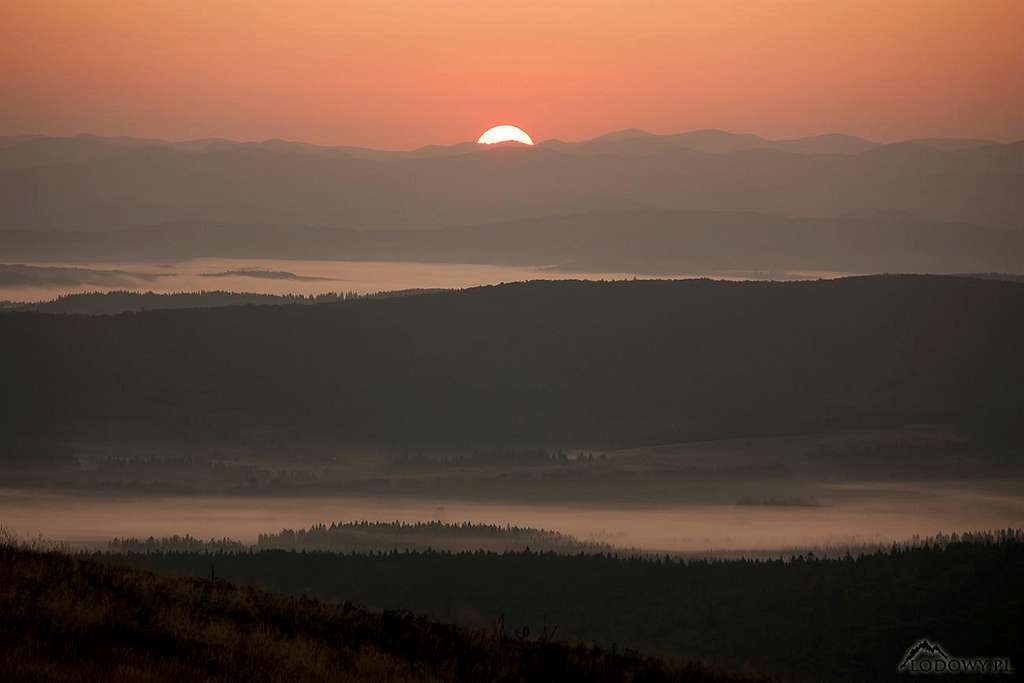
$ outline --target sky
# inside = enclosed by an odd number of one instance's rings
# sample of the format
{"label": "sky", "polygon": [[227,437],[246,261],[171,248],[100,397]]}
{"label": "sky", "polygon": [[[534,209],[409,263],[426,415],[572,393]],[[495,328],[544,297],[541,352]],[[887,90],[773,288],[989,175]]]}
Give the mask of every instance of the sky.
{"label": "sky", "polygon": [[33,133],[123,135],[177,139],[220,137],[242,140],[284,139],[396,149],[473,140],[490,126],[506,122],[522,127],[535,139],[577,140],[632,126],[663,134],[710,127],[780,139],[840,131],[882,141],[922,137],[982,137],[1005,141],[1024,139],[1024,0],[466,0],[5,0],[0,6],[0,135]]}

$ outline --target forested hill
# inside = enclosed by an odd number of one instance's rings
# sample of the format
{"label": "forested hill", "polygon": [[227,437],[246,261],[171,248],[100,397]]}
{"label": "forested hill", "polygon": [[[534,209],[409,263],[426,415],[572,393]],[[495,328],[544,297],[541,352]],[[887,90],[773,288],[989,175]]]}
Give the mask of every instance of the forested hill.
{"label": "forested hill", "polygon": [[926,634],[957,655],[968,652],[1009,658],[1017,671],[1024,656],[1024,538],[1019,530],[1007,530],[938,537],[907,545],[896,545],[855,557],[824,559],[811,555],[767,560],[677,560],[653,557],[620,558],[602,554],[401,552],[372,554],[343,554],[324,552],[167,552],[96,555],[99,560],[178,575],[208,577],[213,564],[218,577],[283,593],[366,604],[385,609],[405,608],[437,619],[484,625],[500,618],[509,630],[529,629],[533,633],[556,626],[560,638],[630,648],[649,654],[698,659],[728,669],[764,672],[777,681],[892,681],[905,650]]}
{"label": "forested hill", "polygon": [[913,422],[956,422],[992,438],[1024,424],[1024,284],[937,276],[879,276],[828,281],[781,283],[736,283],[712,281],[530,282],[387,300],[359,300],[311,306],[272,306],[148,312],[102,317],[9,313],[0,316],[1,434],[85,434],[103,425],[120,433],[258,440],[270,434],[391,442],[532,442],[617,445]]}
{"label": "forested hill", "polygon": [[353,292],[317,294],[313,295],[291,294],[238,293],[219,290],[205,291],[164,293],[127,291],[91,292],[66,294],[49,301],[30,303],[0,302],[0,311],[32,311],[44,313],[106,315],[135,311],[275,304],[311,304],[335,302],[356,298],[388,298],[420,294],[439,290],[409,289],[362,294]]}

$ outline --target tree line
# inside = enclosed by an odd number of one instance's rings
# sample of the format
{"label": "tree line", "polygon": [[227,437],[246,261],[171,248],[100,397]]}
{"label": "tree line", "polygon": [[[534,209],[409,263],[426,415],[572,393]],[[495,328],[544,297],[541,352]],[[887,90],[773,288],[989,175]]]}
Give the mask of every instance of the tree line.
{"label": "tree line", "polygon": [[394,445],[453,444],[464,446],[566,444],[589,449],[748,435],[798,433],[919,423],[953,423],[980,440],[996,444],[1019,443],[1024,417],[1024,284],[939,276],[879,276],[834,281],[737,283],[709,281],[533,282],[385,299],[364,299],[309,306],[238,306],[99,317],[12,313],[0,315],[0,434],[64,435],[74,438],[95,433],[190,441],[290,442],[311,438]]}
{"label": "tree line", "polygon": [[772,559],[705,559],[540,552],[392,552],[357,554],[273,551],[238,553],[182,552],[99,556],[104,561],[184,575],[219,577],[280,592],[417,612],[439,619],[481,626],[500,620],[509,631],[534,634],[556,630],[558,637],[672,657],[693,658],[714,664],[806,680],[871,680],[891,678],[905,649],[924,636],[956,653],[1008,656],[1016,663],[1024,653],[1024,529],[922,539],[858,555],[824,558],[808,554]]}

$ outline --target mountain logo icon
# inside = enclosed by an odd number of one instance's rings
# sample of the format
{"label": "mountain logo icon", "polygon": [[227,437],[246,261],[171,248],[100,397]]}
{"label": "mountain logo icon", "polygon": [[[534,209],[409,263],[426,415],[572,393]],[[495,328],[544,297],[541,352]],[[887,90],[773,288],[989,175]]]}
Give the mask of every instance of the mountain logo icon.
{"label": "mountain logo icon", "polygon": [[952,656],[944,650],[942,646],[937,643],[933,643],[927,639],[922,638],[913,644],[906,652],[897,669],[900,672],[906,672],[912,670],[912,664],[920,658],[929,659],[938,659],[944,662],[948,662]]}
{"label": "mountain logo icon", "polygon": [[1014,670],[1009,657],[984,657],[974,656],[970,657],[954,656],[949,653],[939,644],[926,638],[918,640],[907,650],[897,668],[898,672],[912,675],[923,674],[929,675],[940,674],[967,674],[1012,675]]}

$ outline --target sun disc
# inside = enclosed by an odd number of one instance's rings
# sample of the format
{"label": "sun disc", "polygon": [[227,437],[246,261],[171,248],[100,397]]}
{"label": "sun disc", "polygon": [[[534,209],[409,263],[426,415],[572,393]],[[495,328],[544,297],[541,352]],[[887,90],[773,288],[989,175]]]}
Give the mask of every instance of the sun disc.
{"label": "sun disc", "polygon": [[484,132],[476,141],[480,144],[492,144],[506,142],[516,142],[528,145],[533,145],[534,143],[531,137],[524,130],[512,125],[497,125]]}

